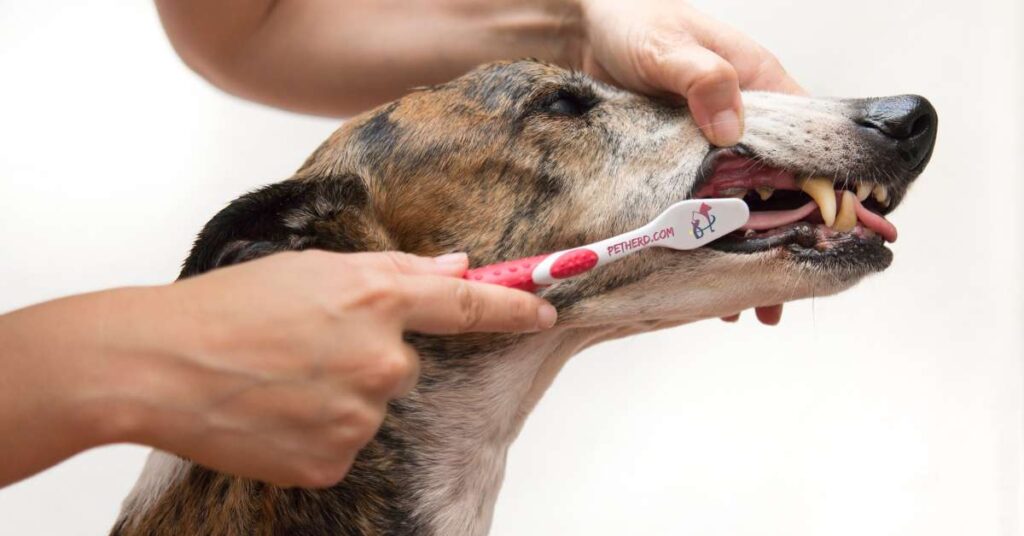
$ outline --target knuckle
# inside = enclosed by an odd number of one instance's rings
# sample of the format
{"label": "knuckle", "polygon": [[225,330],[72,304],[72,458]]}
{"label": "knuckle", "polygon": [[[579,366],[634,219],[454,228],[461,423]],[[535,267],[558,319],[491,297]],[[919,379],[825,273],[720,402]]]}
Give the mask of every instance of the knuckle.
{"label": "knuckle", "polygon": [[471,286],[461,281],[455,288],[454,293],[454,300],[457,306],[459,316],[458,321],[458,325],[459,331],[469,331],[480,325],[484,316],[484,303],[477,294],[473,292]]}
{"label": "knuckle", "polygon": [[352,413],[346,421],[338,425],[336,431],[332,433],[342,450],[346,449],[359,448],[369,442],[376,434],[383,422],[385,414],[383,408],[367,407]]}
{"label": "knuckle", "polygon": [[694,85],[699,85],[719,87],[725,85],[738,85],[739,78],[735,68],[725,60],[718,60],[699,66],[700,70]]}
{"label": "knuckle", "polygon": [[329,463],[320,463],[312,464],[308,467],[304,468],[299,471],[298,482],[299,486],[307,488],[327,488],[333,486],[342,480],[347,473],[351,464],[347,462]]}
{"label": "knuckle", "polygon": [[384,352],[378,355],[371,366],[369,387],[375,392],[383,394],[390,394],[400,386],[408,382],[409,378],[416,373],[415,361],[409,357],[403,348]]}
{"label": "knuckle", "polygon": [[361,300],[359,300],[361,305],[368,306],[389,311],[399,308],[403,305],[402,295],[399,291],[399,278],[393,273],[363,270],[359,275],[355,283],[360,292]]}
{"label": "knuckle", "polygon": [[384,251],[382,254],[394,270],[400,272],[405,272],[409,270],[413,267],[412,256],[406,253],[398,251]]}
{"label": "knuckle", "polygon": [[382,416],[378,415],[367,415],[362,418],[360,423],[349,428],[344,433],[344,445],[349,447],[360,448],[374,438],[382,422]]}
{"label": "knuckle", "polygon": [[363,427],[354,427],[343,423],[339,423],[330,427],[325,433],[322,440],[325,451],[335,454],[358,448],[364,444],[363,440],[365,435],[363,431]]}
{"label": "knuckle", "polygon": [[350,396],[336,396],[334,400],[330,401],[327,405],[325,419],[327,423],[341,423],[349,421],[358,410],[356,399]]}

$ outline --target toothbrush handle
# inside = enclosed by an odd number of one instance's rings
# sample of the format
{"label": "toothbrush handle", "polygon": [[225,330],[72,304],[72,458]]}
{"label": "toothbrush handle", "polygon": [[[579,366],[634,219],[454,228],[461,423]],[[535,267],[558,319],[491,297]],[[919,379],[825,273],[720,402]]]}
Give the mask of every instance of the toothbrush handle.
{"label": "toothbrush handle", "polygon": [[595,251],[584,247],[570,250],[498,263],[468,270],[463,277],[468,280],[495,284],[531,292],[535,291],[538,287],[550,285],[558,280],[567,279],[584,273],[596,267],[599,257]]}
{"label": "toothbrush handle", "polygon": [[533,279],[533,272],[540,263],[551,254],[546,254],[537,256],[498,263],[484,266],[468,270],[464,275],[464,279],[509,287],[531,292],[536,290],[537,286]]}

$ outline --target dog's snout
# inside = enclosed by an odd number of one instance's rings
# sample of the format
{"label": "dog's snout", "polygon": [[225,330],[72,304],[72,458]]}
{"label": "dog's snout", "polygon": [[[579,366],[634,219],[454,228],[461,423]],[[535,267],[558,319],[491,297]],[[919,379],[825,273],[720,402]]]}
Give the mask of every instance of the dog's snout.
{"label": "dog's snout", "polygon": [[858,122],[862,126],[878,131],[896,142],[896,148],[902,161],[911,169],[916,169],[925,164],[930,154],[936,138],[938,118],[935,109],[927,99],[914,95],[881,98],[868,101],[863,111],[863,115]]}

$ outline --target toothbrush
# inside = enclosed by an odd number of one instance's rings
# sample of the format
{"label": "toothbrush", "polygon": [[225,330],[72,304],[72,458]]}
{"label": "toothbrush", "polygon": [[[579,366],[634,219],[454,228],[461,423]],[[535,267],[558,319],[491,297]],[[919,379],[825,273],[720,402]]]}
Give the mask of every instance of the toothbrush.
{"label": "toothbrush", "polygon": [[678,250],[687,250],[701,247],[742,227],[749,219],[749,209],[744,201],[733,198],[687,200],[674,204],[649,223],[637,229],[594,243],[562,251],[488,265],[469,270],[464,274],[465,279],[495,284],[532,292],[538,289],[581,274],[650,247],[665,247]]}

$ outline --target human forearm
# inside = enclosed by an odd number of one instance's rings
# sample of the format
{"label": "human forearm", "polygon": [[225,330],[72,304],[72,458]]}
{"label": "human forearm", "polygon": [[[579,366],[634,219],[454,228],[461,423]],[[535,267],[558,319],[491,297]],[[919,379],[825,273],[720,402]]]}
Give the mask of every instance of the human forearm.
{"label": "human forearm", "polygon": [[139,316],[143,289],[121,289],[71,297],[44,303],[0,316],[0,416],[0,487],[28,476],[80,451],[106,443],[128,440],[135,418],[120,398],[111,372],[125,345],[138,345],[130,339],[128,323]]}
{"label": "human forearm", "polygon": [[577,63],[581,44],[580,10],[576,0],[491,1],[465,0],[432,1],[428,0],[387,1],[373,0],[288,0],[253,2],[193,0],[156,0],[163,23],[178,52],[194,69],[227,92],[279,107],[316,114],[342,116],[391,100],[413,87],[446,81],[481,63],[501,59],[533,57],[566,65]]}
{"label": "human forearm", "polygon": [[471,331],[530,331],[552,327],[557,313],[541,299],[525,292],[462,280],[469,261],[463,253],[432,259],[396,253],[339,254],[311,251],[284,253],[162,286],[119,289],[60,299],[0,316],[0,487],[30,475],[83,450],[112,442],[134,442],[169,451],[222,471],[288,485],[322,486],[337,483],[358,451],[377,431],[388,401],[413,389],[418,375],[418,356],[403,340],[403,331],[450,334]]}

